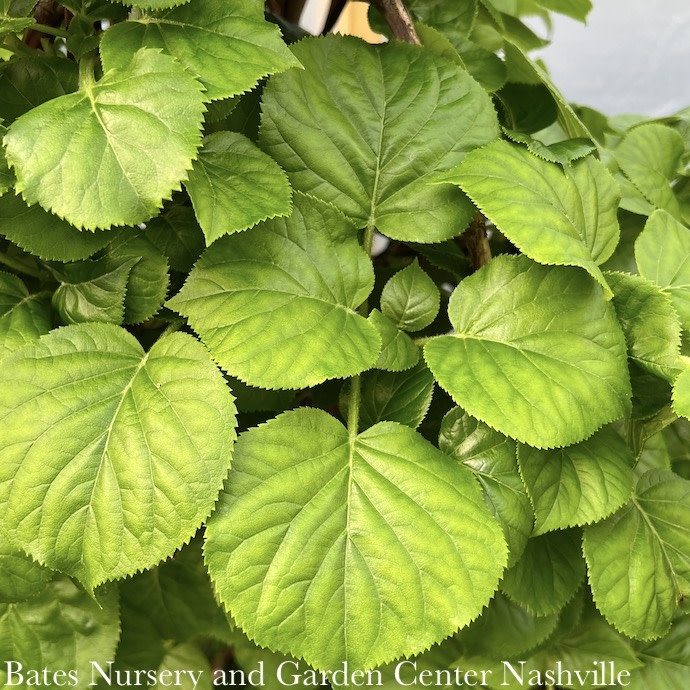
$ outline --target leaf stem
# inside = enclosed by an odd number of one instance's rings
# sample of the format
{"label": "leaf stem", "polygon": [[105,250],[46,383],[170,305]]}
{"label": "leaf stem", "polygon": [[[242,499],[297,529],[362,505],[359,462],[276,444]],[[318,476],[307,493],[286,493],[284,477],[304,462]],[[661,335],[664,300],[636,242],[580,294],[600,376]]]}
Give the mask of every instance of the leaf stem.
{"label": "leaf stem", "polygon": [[88,90],[96,83],[95,76],[95,67],[97,56],[96,51],[93,51],[81,57],[79,61],[79,86],[80,90]]}
{"label": "leaf stem", "polygon": [[69,36],[68,32],[64,29],[59,28],[39,23],[38,23],[31,26],[30,28],[43,34],[66,38]]}
{"label": "leaf stem", "polygon": [[361,381],[361,376],[358,375],[351,378],[351,386],[348,410],[347,426],[349,439],[352,444],[355,441],[359,431],[359,414],[361,402],[361,392],[362,388]]}

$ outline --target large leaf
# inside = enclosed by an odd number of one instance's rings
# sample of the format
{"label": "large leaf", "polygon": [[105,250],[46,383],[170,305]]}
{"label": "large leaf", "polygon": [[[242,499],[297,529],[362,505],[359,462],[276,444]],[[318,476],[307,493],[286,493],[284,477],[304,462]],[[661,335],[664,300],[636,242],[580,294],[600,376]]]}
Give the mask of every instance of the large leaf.
{"label": "large leaf", "polygon": [[607,427],[581,443],[561,449],[541,450],[520,445],[518,452],[520,471],[535,509],[535,535],[551,531],[594,522],[609,516],[624,504],[630,496],[633,487],[632,454],[625,442],[614,429]]}
{"label": "large leaf", "polygon": [[584,550],[589,570],[589,579],[597,606],[610,623],[627,635],[641,639],[655,639],[667,633],[679,600],[690,595],[690,483],[667,470],[651,470],[641,477],[633,497],[624,507],[607,520],[585,528]]}
{"label": "large leaf", "polygon": [[459,185],[481,210],[522,252],[540,263],[579,266],[586,270],[611,294],[599,266],[611,256],[618,242],[619,234],[617,211],[620,196],[615,182],[602,163],[590,157],[563,171],[559,165],[542,160],[523,148],[503,141],[498,141],[468,155],[461,165],[445,178]]}
{"label": "large leaf", "polygon": [[52,317],[46,294],[31,294],[18,276],[0,272],[0,360],[7,356],[27,343],[48,332],[52,325]]}
{"label": "large leaf", "polygon": [[474,472],[483,488],[487,505],[502,524],[510,552],[509,565],[513,565],[523,552],[533,528],[534,516],[526,488],[520,476],[517,463],[515,442],[470,416],[460,408],[455,408],[446,415],[442,423],[439,438],[439,447],[447,454],[462,462]]}
{"label": "large leaf", "polygon": [[130,333],[110,324],[85,324],[58,329],[12,355],[0,372],[0,425],[3,430],[0,440],[0,511],[6,527],[18,544],[39,562],[77,577],[88,587],[152,566],[187,541],[210,512],[229,467],[234,431],[234,406],[227,387],[202,346],[189,335],[177,333],[159,340],[146,354]]}
{"label": "large leaf", "polygon": [[[114,586],[99,591],[97,601],[75,585],[68,577],[60,576],[48,585],[39,596],[15,604],[0,604],[0,658],[4,661],[0,667],[0,683],[3,688],[14,686],[24,689],[38,686],[51,687],[85,687],[91,676],[91,662],[105,666],[113,657],[120,633],[117,590]],[[45,668],[48,676],[42,674]]]}
{"label": "large leaf", "polygon": [[270,80],[262,105],[261,145],[286,170],[294,187],[333,203],[359,226],[374,226],[390,237],[409,241],[438,242],[460,233],[473,215],[473,208],[461,192],[449,185],[430,185],[435,175],[458,164],[467,151],[498,137],[496,116],[487,94],[472,78],[449,61],[424,49],[397,42],[375,48],[348,36],[303,40],[293,48],[306,70],[294,70]]}
{"label": "large leaf", "polygon": [[114,69],[104,58],[105,76],[95,84],[84,83],[80,92],[57,97],[31,110],[14,121],[4,139],[8,158],[17,176],[16,188],[30,205],[37,203],[78,227],[90,229],[137,224],[156,214],[162,203],[177,188],[190,167],[200,141],[200,129],[203,113],[202,86],[173,59],[154,50],[141,50],[126,64]]}
{"label": "large leaf", "polygon": [[643,230],[635,242],[635,258],[640,274],[653,282],[669,295],[672,303],[679,315],[684,329],[690,330],[690,229],[680,223],[665,211],[657,210],[649,218]]}
{"label": "large leaf", "polygon": [[261,151],[248,138],[233,132],[217,132],[206,137],[185,186],[191,198],[195,212],[209,245],[220,236],[243,230],[269,218],[288,215],[291,208],[291,188],[284,173],[274,160]]}
{"label": "large leaf", "polygon": [[220,238],[203,254],[180,293],[168,302],[169,306],[187,317],[220,365],[232,375],[252,385],[268,388],[300,388],[316,384],[330,378],[351,376],[371,367],[379,354],[380,340],[374,326],[355,311],[372,290],[374,277],[371,262],[359,246],[352,224],[330,206],[297,194],[293,214],[288,218],[270,220],[241,234]]}
{"label": "large leaf", "polygon": [[116,24],[107,31],[101,42],[101,52],[104,59],[111,64],[123,65],[141,47],[162,49],[171,54],[204,84],[207,100],[223,99],[247,91],[261,78],[299,64],[282,41],[278,29],[264,20],[262,0],[195,0],[167,11],[146,13],[138,18]]}
{"label": "large leaf", "polygon": [[496,588],[507,554],[501,529],[488,511],[474,478],[461,464],[453,462],[408,427],[385,421],[356,436],[322,410],[304,408],[287,413],[239,437],[234,469],[206,530],[206,560],[219,595],[241,627],[259,644],[301,657],[317,668],[333,669],[345,661],[354,668],[370,668],[404,654],[413,654],[444,638],[477,616]]}
{"label": "large leaf", "polygon": [[585,439],[603,425],[624,416],[630,408],[630,386],[627,372],[625,343],[612,306],[603,299],[601,288],[584,273],[570,268],[541,266],[524,257],[503,257],[496,258],[460,284],[449,300],[449,315],[456,333],[431,340],[425,345],[425,357],[436,379],[467,412],[507,435],[535,447],[545,448],[568,445]]}

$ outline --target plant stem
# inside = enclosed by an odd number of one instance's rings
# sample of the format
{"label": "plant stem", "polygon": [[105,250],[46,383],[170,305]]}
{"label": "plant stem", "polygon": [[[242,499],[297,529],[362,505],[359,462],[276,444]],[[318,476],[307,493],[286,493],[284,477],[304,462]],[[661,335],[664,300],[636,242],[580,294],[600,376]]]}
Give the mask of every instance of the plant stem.
{"label": "plant stem", "polygon": [[30,28],[43,34],[59,37],[67,38],[69,34],[65,29],[63,29],[39,23],[38,23],[31,26]]}
{"label": "plant stem", "polygon": [[491,260],[491,251],[486,232],[485,225],[486,219],[479,211],[461,237],[464,243],[471,261],[472,268],[476,271]]}
{"label": "plant stem", "polygon": [[398,39],[412,44],[421,45],[421,41],[417,33],[412,20],[408,11],[401,0],[372,0],[372,2],[389,26],[394,37]]}
{"label": "plant stem", "polygon": [[94,73],[97,56],[96,51],[93,51],[81,57],[79,61],[79,86],[80,90],[89,90],[96,82]]}

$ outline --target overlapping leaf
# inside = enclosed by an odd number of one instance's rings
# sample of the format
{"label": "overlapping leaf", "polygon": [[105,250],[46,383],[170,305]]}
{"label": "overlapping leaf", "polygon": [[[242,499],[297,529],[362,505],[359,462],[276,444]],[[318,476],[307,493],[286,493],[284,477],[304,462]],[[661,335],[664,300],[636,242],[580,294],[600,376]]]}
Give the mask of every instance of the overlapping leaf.
{"label": "overlapping leaf", "polygon": [[421,48],[397,42],[384,46],[369,46],[354,38],[332,36],[302,41],[293,48],[306,70],[288,72],[270,80],[262,105],[261,145],[286,170],[294,187],[334,204],[360,226],[371,225],[392,238],[423,242],[436,242],[461,233],[473,214],[473,208],[463,194],[449,185],[430,185],[435,175],[456,165],[470,149],[496,139],[498,132],[496,116],[487,94],[473,79],[448,60]]}
{"label": "overlapping leaf", "polygon": [[234,433],[234,404],[222,377],[201,345],[190,336],[179,333],[161,339],[146,354],[134,338],[122,329],[108,324],[85,324],[58,329],[12,355],[0,372],[0,423],[4,431],[0,440],[0,510],[4,524],[17,544],[41,563],[78,577],[89,589],[106,580],[121,577],[154,565],[188,540],[211,510],[228,469]]}
{"label": "overlapping leaf", "polygon": [[545,451],[520,445],[518,452],[520,471],[535,509],[535,536],[553,530],[591,523],[609,516],[627,501],[633,489],[633,458],[627,445],[614,429],[607,427],[581,443],[564,448]]}
{"label": "overlapping leaf", "polygon": [[233,132],[217,132],[206,137],[185,186],[191,198],[197,218],[204,232],[208,246],[220,236],[246,229],[267,218],[288,215],[291,207],[291,189],[285,174],[273,160],[261,151],[248,138]]}
{"label": "overlapping leaf", "polygon": [[607,294],[612,293],[598,267],[613,254],[619,238],[617,210],[620,197],[617,186],[603,164],[592,158],[587,158],[564,171],[560,166],[540,159],[521,147],[498,141],[468,155],[461,165],[445,177],[459,185],[482,211],[522,252],[539,263],[580,266],[588,271],[602,286]]}
{"label": "overlapping leaf", "polygon": [[497,257],[459,285],[449,300],[449,315],[456,333],[432,339],[425,345],[425,357],[436,379],[466,411],[508,436],[538,448],[564,446],[584,440],[605,424],[623,416],[630,407],[630,386],[627,372],[625,343],[612,306],[604,300],[601,289],[586,273],[569,268],[541,266],[524,257]]}
{"label": "overlapping leaf", "polygon": [[416,365],[420,356],[420,350],[409,335],[398,329],[393,322],[376,309],[370,312],[369,320],[376,329],[381,339],[381,352],[375,364],[376,368],[395,372],[407,370]]}
{"label": "overlapping leaf", "polygon": [[183,289],[167,304],[186,317],[219,363],[230,374],[252,385],[268,388],[302,388],[333,378],[353,375],[371,367],[377,359],[381,343],[375,327],[355,311],[372,290],[374,278],[371,262],[360,247],[351,223],[331,207],[302,195],[296,195],[292,216],[267,221],[241,234],[222,238],[208,248],[191,273]]}
{"label": "overlapping leaf", "polygon": [[628,636],[646,640],[658,638],[668,632],[680,598],[687,597],[690,590],[690,483],[667,470],[651,470],[641,477],[632,499],[614,515],[600,523],[585,528],[584,549],[589,571],[589,579],[597,606],[610,623]]}
{"label": "overlapping leaf", "polygon": [[264,20],[262,0],[195,0],[167,11],[151,12],[141,17],[117,24],[107,31],[101,42],[101,55],[109,64],[121,66],[142,47],[162,49],[171,54],[203,83],[208,100],[222,99],[247,91],[261,78],[299,64],[282,41],[278,29]]}
{"label": "overlapping leaf", "polygon": [[0,543],[0,605],[19,602],[36,596],[42,592],[55,573],[37,563],[27,555],[11,546],[3,533]]}
{"label": "overlapping leaf", "polygon": [[202,86],[175,60],[154,50],[140,50],[126,63],[114,69],[104,57],[105,76],[94,84],[84,84],[80,92],[55,98],[27,112],[12,123],[4,139],[8,159],[17,177],[16,188],[30,205],[37,203],[78,227],[90,229],[137,224],[153,216],[186,175],[199,144],[203,109]]}
{"label": "overlapping leaf", "polygon": [[354,437],[338,422],[321,410],[303,408],[283,415],[242,435],[238,444],[234,471],[207,527],[205,555],[217,591],[235,619],[256,643],[297,656],[318,668],[332,669],[345,661],[355,668],[370,668],[398,657],[421,651],[476,617],[495,590],[506,559],[506,546],[499,526],[490,514],[472,475],[407,427],[385,421]]}

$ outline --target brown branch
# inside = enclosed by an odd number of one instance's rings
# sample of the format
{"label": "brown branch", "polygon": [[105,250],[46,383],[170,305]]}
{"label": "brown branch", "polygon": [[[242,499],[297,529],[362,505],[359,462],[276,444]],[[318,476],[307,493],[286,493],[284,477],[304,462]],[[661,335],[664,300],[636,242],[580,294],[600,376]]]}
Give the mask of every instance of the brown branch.
{"label": "brown branch", "polygon": [[476,271],[491,260],[491,251],[486,232],[486,219],[479,211],[473,219],[470,224],[461,237],[470,259],[472,269]]}
{"label": "brown branch", "polygon": [[412,44],[421,45],[421,41],[417,33],[409,13],[402,1],[403,0],[371,0],[390,28],[395,38]]}

